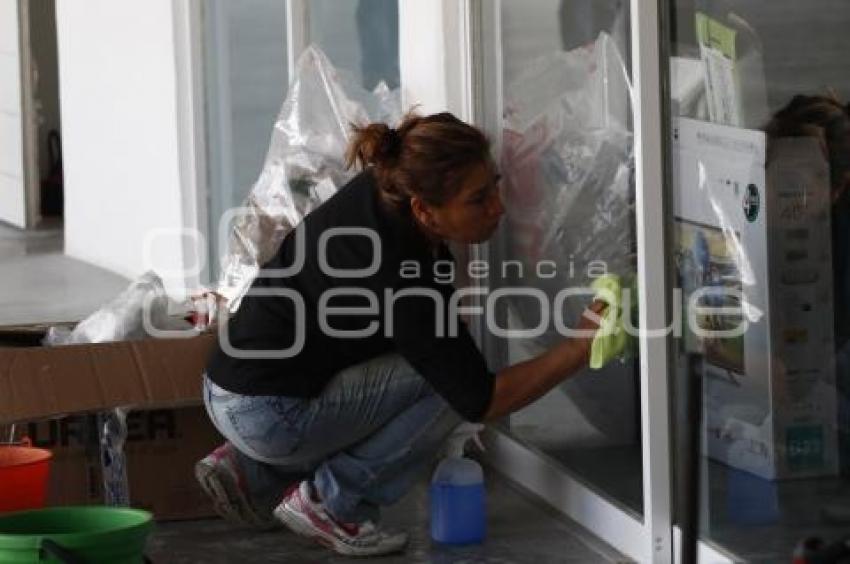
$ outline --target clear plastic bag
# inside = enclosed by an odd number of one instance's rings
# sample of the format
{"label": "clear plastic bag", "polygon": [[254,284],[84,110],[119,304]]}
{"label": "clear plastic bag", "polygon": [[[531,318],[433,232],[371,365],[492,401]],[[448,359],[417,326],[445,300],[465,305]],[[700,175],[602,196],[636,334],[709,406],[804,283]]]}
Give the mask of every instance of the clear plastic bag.
{"label": "clear plastic bag", "polygon": [[355,172],[345,168],[344,159],[352,124],[363,125],[375,120],[394,124],[402,118],[399,91],[390,91],[383,82],[371,93],[340,77],[324,53],[312,45],[300,57],[293,80],[276,122],[264,166],[243,207],[228,226],[229,239],[221,264],[221,272],[216,291],[226,302],[230,311],[234,312],[263,264],[276,252],[285,236],[310,212],[326,200],[354,176]]}
{"label": "clear plastic bag", "polygon": [[169,302],[161,278],[153,272],[147,272],[131,284],[119,295],[100,309],[83,320],[70,332],[62,328],[51,328],[48,332],[43,344],[50,346],[132,340],[142,339],[148,336],[145,326],[146,314],[152,326],[160,329],[173,328],[188,328],[188,323],[183,324],[169,317]]}
{"label": "clear plastic bag", "polygon": [[[498,281],[506,287],[540,290],[554,306],[558,293],[567,288],[587,288],[589,293],[593,278],[613,272],[630,288],[636,272],[636,252],[632,118],[632,90],[627,67],[611,35],[601,32],[594,43],[573,50],[553,52],[526,64],[524,71],[506,86],[501,166],[506,214],[494,244]],[[563,441],[608,444],[630,442],[635,435],[635,382],[632,362],[610,364],[592,376],[572,379],[558,387],[563,394],[556,402],[558,414],[550,419],[545,402],[518,414],[511,420],[529,436],[562,445]],[[543,309],[523,295],[509,295],[499,301],[505,326],[519,331],[539,326]],[[536,355],[563,338],[551,321],[543,335],[508,341],[509,363]],[[559,312],[565,325],[574,327],[591,295],[565,300]],[[570,425],[563,426],[563,413],[569,413]]]}
{"label": "clear plastic bag", "polygon": [[[565,287],[587,287],[593,278],[605,272],[615,273],[627,279],[635,273],[634,197],[631,119],[631,89],[625,64],[611,37],[603,31],[593,45],[566,52],[555,52],[530,63],[525,72],[506,88],[502,164],[507,211],[504,230],[499,242],[502,262],[513,261],[523,264],[522,277],[516,277],[514,270],[505,267],[505,283],[539,288],[552,300]],[[523,326],[536,326],[540,308],[529,308],[516,301],[511,307]],[[564,317],[568,323],[576,318],[584,307],[580,300],[572,300]],[[550,341],[560,337],[551,330],[545,340]]]}

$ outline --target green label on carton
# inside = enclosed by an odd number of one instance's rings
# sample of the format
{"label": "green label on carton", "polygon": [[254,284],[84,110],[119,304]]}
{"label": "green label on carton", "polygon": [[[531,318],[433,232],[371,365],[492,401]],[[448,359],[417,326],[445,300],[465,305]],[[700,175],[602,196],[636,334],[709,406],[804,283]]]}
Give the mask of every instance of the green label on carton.
{"label": "green label on carton", "polygon": [[802,425],[787,428],[786,435],[787,459],[789,470],[796,471],[819,469],[824,466],[824,439],[822,425]]}

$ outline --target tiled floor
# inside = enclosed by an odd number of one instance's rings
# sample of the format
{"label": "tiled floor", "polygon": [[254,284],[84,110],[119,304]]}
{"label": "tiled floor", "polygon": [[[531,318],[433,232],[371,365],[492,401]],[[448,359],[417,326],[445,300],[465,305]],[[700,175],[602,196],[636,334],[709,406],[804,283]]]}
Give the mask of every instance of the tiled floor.
{"label": "tiled floor", "polygon": [[[407,530],[411,535],[411,542],[405,553],[373,560],[386,564],[409,564],[424,563],[447,564],[537,564],[623,562],[629,561],[575,524],[546,510],[543,506],[490,471],[488,477],[488,529],[486,541],[480,545],[457,547],[440,546],[430,540],[428,525],[427,487],[424,482],[401,502],[387,511],[383,519],[386,524]],[[334,563],[353,562],[348,558],[336,556],[325,549],[311,544],[285,531],[262,533],[236,529],[220,520],[160,523],[149,544],[148,552],[153,562],[222,564],[238,562],[251,563],[260,562],[298,564],[322,562]]]}
{"label": "tiled floor", "polygon": [[79,321],[119,293],[129,283],[126,279],[108,271],[68,257],[62,254],[63,246],[61,224],[26,232],[0,223],[0,326],[71,321]]}

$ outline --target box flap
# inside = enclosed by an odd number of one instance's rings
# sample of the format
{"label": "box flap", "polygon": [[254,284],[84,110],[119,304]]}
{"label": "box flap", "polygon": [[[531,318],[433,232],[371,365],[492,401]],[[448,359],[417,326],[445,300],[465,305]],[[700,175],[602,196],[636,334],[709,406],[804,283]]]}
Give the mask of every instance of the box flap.
{"label": "box flap", "polygon": [[139,341],[29,348],[0,347],[0,423],[42,418],[77,412],[94,411],[117,406],[130,406],[140,408],[167,407],[198,403],[201,399],[201,377],[216,336],[212,333],[187,339],[148,339]]}

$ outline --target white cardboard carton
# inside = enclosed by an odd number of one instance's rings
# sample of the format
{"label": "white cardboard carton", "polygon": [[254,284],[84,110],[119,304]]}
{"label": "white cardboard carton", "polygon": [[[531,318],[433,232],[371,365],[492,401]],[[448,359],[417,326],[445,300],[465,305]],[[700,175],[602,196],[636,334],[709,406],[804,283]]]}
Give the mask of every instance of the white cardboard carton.
{"label": "white cardboard carton", "polygon": [[[685,119],[674,121],[673,139],[674,171],[674,213],[676,217],[676,254],[685,312],[686,347],[704,354],[705,450],[710,457],[768,479],[796,478],[836,474],[838,470],[833,330],[829,170],[815,138],[771,139],[771,159],[765,169],[765,133]],[[687,329],[688,298],[701,287],[699,305],[737,308],[740,315],[696,315],[696,324],[703,329],[727,330],[746,320],[747,329],[740,338],[697,337]]]}

